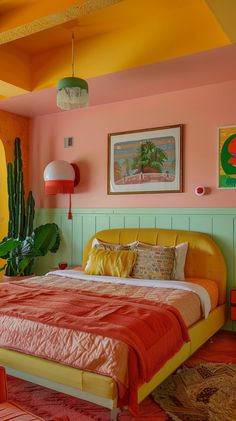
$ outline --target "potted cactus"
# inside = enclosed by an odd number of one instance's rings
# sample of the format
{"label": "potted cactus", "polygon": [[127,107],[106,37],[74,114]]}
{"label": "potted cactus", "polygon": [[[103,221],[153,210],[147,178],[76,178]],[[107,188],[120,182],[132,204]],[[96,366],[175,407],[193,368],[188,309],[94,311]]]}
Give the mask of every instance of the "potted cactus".
{"label": "potted cactus", "polygon": [[11,162],[7,164],[8,195],[9,214],[8,235],[0,243],[0,258],[5,259],[6,263],[0,268],[0,270],[5,270],[5,275],[11,277],[28,276],[33,274],[33,266],[35,259],[39,256],[43,256],[49,252],[56,252],[60,244],[60,239],[58,226],[54,223],[50,223],[39,226],[34,229],[33,224],[35,212],[35,202],[31,190],[29,193],[25,204],[24,189],[24,184],[22,166],[20,139],[16,137],[14,148],[14,166]]}

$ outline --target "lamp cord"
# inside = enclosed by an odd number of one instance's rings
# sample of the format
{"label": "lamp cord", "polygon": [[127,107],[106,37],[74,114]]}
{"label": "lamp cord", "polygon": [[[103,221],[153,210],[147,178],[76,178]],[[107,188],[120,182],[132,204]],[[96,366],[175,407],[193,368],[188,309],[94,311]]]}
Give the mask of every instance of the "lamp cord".
{"label": "lamp cord", "polygon": [[68,215],[68,219],[71,220],[72,219],[71,204],[71,194],[69,194],[69,206]]}
{"label": "lamp cord", "polygon": [[72,30],[72,77],[74,77],[74,33]]}

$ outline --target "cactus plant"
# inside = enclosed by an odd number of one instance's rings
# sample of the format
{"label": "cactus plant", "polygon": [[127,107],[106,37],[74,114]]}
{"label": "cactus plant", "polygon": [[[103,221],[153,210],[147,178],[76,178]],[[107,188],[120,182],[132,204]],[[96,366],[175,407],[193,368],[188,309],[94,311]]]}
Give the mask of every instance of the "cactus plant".
{"label": "cactus plant", "polygon": [[33,226],[35,211],[35,203],[32,192],[30,190],[25,204],[24,189],[24,183],[22,166],[21,145],[20,139],[16,137],[14,147],[14,167],[12,163],[7,163],[8,200],[9,214],[8,235],[0,244],[0,257],[7,259],[6,263],[0,270],[6,269],[5,273],[7,276],[28,275],[32,274],[34,261],[36,257],[45,255],[48,251],[55,252],[59,249],[60,239],[58,226],[53,223],[42,225],[34,230]]}

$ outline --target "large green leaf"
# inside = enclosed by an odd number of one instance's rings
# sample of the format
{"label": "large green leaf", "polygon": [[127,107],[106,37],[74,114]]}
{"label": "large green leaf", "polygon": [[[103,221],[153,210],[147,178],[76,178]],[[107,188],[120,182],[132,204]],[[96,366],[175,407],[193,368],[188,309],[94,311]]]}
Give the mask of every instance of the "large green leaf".
{"label": "large green leaf", "polygon": [[58,250],[60,243],[60,239],[59,230],[57,225],[53,223],[42,225],[41,225],[34,230],[31,237],[33,242],[32,252],[31,252],[34,257],[38,256],[42,256],[47,255],[48,251],[55,252]]}
{"label": "large green leaf", "polygon": [[32,267],[35,257],[42,256],[46,255],[49,251],[54,252],[58,250],[60,243],[60,239],[59,230],[57,225],[53,223],[47,223],[49,224],[42,225],[38,227],[33,231],[32,235],[27,237],[23,240],[14,240],[9,243],[9,250],[10,248],[10,243],[12,246],[14,241],[14,246],[5,257],[7,257],[8,262],[6,270],[6,274],[11,275],[27,275],[32,273]]}
{"label": "large green leaf", "polygon": [[8,239],[9,238],[5,239],[0,243],[0,258],[1,258],[5,259],[9,257],[9,253],[15,249],[20,245],[20,241],[17,240],[12,238]]}
{"label": "large green leaf", "polygon": [[30,266],[31,268],[31,263],[33,263],[34,258],[27,256],[24,257],[19,261],[18,266],[18,270],[19,274],[23,274],[26,275],[25,270],[26,272],[26,269]]}

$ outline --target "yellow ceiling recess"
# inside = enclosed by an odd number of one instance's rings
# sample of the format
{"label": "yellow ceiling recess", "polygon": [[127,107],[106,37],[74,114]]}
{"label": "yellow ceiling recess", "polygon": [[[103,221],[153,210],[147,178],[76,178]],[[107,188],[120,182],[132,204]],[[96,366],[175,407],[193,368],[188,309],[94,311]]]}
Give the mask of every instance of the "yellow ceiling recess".
{"label": "yellow ceiling recess", "polygon": [[206,0],[207,5],[208,5],[215,17],[218,21],[225,33],[229,38],[232,43],[236,42],[236,27],[235,23],[236,9],[236,1],[234,0]]}
{"label": "yellow ceiling recess", "polygon": [[26,90],[6,82],[0,80],[0,90],[2,98],[3,99],[4,99],[10,96],[22,95],[27,93],[31,91]]}
{"label": "yellow ceiling recess", "polygon": [[[156,0],[88,0],[60,0],[51,2],[47,0],[37,1],[12,0],[8,1],[0,0],[0,58],[1,62],[0,81],[11,86],[7,94],[0,89],[0,95],[7,96],[17,95],[22,90],[31,91],[54,86],[60,78],[71,75],[71,33],[74,29],[76,41],[75,56],[75,74],[85,79],[145,65],[228,45],[236,38],[232,17],[236,2],[229,0]],[[15,92],[11,85],[16,87]]]}

